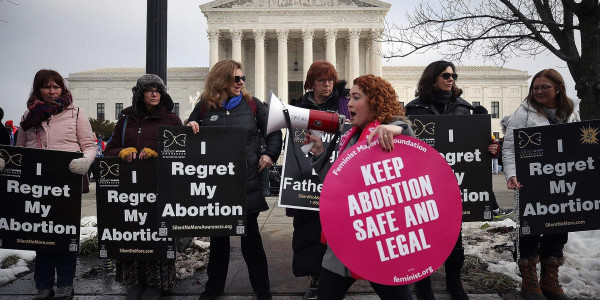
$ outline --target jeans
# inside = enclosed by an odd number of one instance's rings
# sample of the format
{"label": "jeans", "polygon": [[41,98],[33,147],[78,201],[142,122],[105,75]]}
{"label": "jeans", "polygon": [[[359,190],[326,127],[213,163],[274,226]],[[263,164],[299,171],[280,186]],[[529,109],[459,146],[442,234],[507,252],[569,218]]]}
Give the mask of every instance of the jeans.
{"label": "jeans", "polygon": [[550,257],[563,257],[563,249],[568,240],[568,233],[559,233],[555,234],[531,235],[519,235],[519,244],[520,258],[532,258],[539,254],[541,259],[546,259]]}

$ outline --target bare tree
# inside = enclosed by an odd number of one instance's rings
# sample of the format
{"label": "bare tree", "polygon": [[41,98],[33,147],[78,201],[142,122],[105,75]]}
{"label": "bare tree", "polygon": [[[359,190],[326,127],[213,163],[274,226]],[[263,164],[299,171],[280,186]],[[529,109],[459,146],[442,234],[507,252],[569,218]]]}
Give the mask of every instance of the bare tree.
{"label": "bare tree", "polygon": [[[0,3],[7,3],[15,5],[17,5],[19,4],[15,2],[10,0],[0,0]],[[7,23],[8,23],[7,21],[0,19],[0,22]]]}
{"label": "bare tree", "polygon": [[408,25],[404,27],[393,24],[387,24],[385,32],[385,40],[391,45],[390,50],[384,57],[404,57],[414,53],[446,46],[451,50],[444,57],[453,60],[459,60],[464,57],[475,56],[486,58],[498,62],[503,62],[510,58],[518,56],[533,57],[547,50],[565,62],[576,84],[577,95],[582,101],[580,105],[582,119],[600,118],[600,0],[594,0],[441,0],[438,7],[434,9],[424,1],[411,13],[407,15]]}

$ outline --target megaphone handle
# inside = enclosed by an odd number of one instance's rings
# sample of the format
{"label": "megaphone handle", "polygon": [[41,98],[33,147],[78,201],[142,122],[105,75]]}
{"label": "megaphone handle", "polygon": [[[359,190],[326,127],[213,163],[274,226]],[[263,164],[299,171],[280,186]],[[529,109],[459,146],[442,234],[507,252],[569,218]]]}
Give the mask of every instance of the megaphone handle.
{"label": "megaphone handle", "polygon": [[[293,139],[289,139],[292,147],[292,151],[294,155],[295,160],[297,164],[298,169],[302,175],[306,178],[308,178],[312,176],[313,175],[306,175],[299,161],[296,148],[294,144],[292,143],[294,143]],[[283,109],[283,114],[285,118],[286,124],[288,131],[288,135],[290,135],[293,131],[291,124],[291,120],[289,114],[289,110],[286,108]]]}

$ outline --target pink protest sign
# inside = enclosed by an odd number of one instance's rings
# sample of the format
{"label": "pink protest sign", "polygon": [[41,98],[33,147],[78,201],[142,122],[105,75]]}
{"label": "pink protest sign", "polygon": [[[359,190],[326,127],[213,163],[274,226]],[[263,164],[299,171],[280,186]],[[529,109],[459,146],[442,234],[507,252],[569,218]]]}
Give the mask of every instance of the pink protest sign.
{"label": "pink protest sign", "polygon": [[432,147],[416,139],[404,136],[396,136],[394,140],[394,151],[384,152],[376,140],[370,146],[357,144],[343,152],[334,163],[325,179],[320,202],[320,215],[324,234],[331,249],[345,266],[364,279],[386,285],[401,285],[417,281],[433,273],[448,257],[457,240],[460,229],[462,213],[461,196],[455,175],[443,157]]}

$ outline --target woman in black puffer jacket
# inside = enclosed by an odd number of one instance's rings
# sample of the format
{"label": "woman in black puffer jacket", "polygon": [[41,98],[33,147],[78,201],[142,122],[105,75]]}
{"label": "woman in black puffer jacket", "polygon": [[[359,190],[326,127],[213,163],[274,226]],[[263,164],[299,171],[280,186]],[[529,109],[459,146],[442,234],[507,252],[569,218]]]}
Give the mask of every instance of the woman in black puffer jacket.
{"label": "woman in black puffer jacket", "polygon": [[[406,112],[406,116],[415,115],[470,115],[473,108],[473,106],[461,98],[462,90],[457,87],[456,82],[457,76],[454,64],[444,61],[437,61],[428,65],[425,69],[419,81],[416,94],[417,98],[410,102],[405,106]],[[462,243],[462,230],[457,240],[455,246],[450,255],[445,261],[446,283],[446,287],[450,294],[452,299],[469,299],[462,285],[461,276],[461,270],[464,263],[464,249]],[[429,276],[415,283],[415,292],[419,300],[431,300],[436,299],[431,288],[431,280]]]}
{"label": "woman in black puffer jacket", "polygon": [[[259,299],[271,299],[267,260],[259,230],[257,219],[260,212],[268,209],[262,190],[261,177],[258,173],[266,168],[270,168],[280,155],[282,144],[282,134],[280,130],[274,132],[266,136],[266,151],[261,154],[259,134],[266,132],[267,119],[268,115],[266,107],[244,89],[245,80],[240,63],[232,60],[218,61],[211,69],[206,79],[206,85],[198,103],[189,117],[187,126],[191,126],[194,133],[198,132],[200,126],[214,126],[237,127],[245,128],[247,132],[247,142],[246,146],[247,160],[247,235],[241,237],[241,248],[243,256],[247,264],[252,287]],[[230,251],[230,237],[211,237],[209,262],[207,268],[208,280],[200,299],[214,299],[223,293],[227,275]]]}
{"label": "woman in black puffer jacket", "polygon": [[[462,90],[456,86],[457,75],[456,68],[453,63],[445,61],[437,61],[428,65],[425,69],[419,81],[416,93],[417,98],[410,102],[405,106],[406,112],[406,116],[415,115],[470,115],[474,107],[469,103],[460,97]],[[461,271],[465,260],[464,249],[462,243],[462,230],[450,256],[445,260],[446,287],[452,299],[457,300],[469,299],[462,285],[461,276]],[[431,288],[431,280],[429,276],[415,283],[415,292],[419,300],[431,300],[436,299]],[[488,153],[493,157],[498,155],[499,149],[498,144],[490,144],[488,147]]]}

